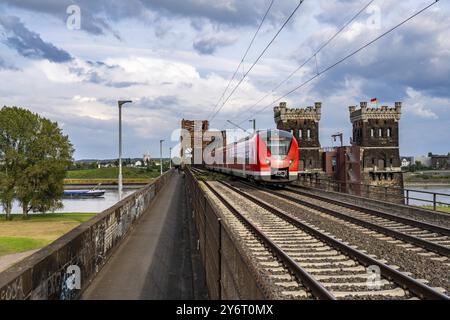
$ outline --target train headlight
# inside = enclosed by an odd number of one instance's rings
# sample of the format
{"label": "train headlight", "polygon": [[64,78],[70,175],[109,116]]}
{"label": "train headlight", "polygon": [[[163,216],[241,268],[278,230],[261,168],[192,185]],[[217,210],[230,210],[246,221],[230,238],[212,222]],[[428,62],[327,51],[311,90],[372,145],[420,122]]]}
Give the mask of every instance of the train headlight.
{"label": "train headlight", "polygon": [[293,162],[293,160],[291,158],[289,161],[290,166]]}
{"label": "train headlight", "polygon": [[270,165],[270,160],[269,159],[265,159],[267,160],[265,161],[267,165]]}

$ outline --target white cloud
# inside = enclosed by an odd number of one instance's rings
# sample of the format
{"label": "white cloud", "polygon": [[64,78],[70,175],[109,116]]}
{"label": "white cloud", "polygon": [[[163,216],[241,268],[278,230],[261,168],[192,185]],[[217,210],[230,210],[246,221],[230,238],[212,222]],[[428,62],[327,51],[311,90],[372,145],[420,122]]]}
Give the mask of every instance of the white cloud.
{"label": "white cloud", "polygon": [[[440,104],[445,101],[442,101],[443,99],[434,98],[424,95],[420,92],[415,90],[412,88],[407,88],[406,92],[407,92],[408,97],[405,102],[405,106],[404,108],[406,112],[409,112],[415,115],[423,118],[434,119],[438,119],[437,114],[431,110],[430,106],[435,106]],[[446,105],[448,106],[450,101],[446,100]]]}
{"label": "white cloud", "polygon": [[62,64],[51,62],[47,60],[41,60],[34,63],[35,71],[42,72],[50,82],[67,83],[71,83],[80,82],[84,79],[80,76],[70,72],[69,67],[72,64]]}
{"label": "white cloud", "polygon": [[82,103],[96,102],[98,100],[94,97],[83,97],[79,95],[77,95],[72,98],[75,101]]}
{"label": "white cloud", "polygon": [[200,78],[199,74],[193,66],[183,63],[179,63],[168,60],[135,56],[128,56],[130,57],[108,59],[104,61],[110,65],[117,65],[121,67],[124,72],[115,73],[111,73],[112,81],[130,81],[143,82],[147,84],[154,84],[166,82],[179,83],[184,83],[195,80]]}

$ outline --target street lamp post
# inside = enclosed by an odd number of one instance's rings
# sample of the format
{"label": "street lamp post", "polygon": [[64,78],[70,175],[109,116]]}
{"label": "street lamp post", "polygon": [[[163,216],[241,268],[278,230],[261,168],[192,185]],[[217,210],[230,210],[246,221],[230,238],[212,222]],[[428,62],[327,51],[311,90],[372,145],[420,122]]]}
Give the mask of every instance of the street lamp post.
{"label": "street lamp post", "polygon": [[122,191],[123,187],[122,182],[122,105],[133,102],[130,100],[120,100],[118,101],[119,113],[119,166],[118,185],[119,199],[121,199],[122,195]]}
{"label": "street lamp post", "polygon": [[164,141],[165,140],[160,140],[160,173],[162,176],[163,172],[162,156],[162,144]]}
{"label": "street lamp post", "polygon": [[172,147],[170,147],[169,150],[169,162],[170,170],[172,167],[172,159],[171,155]]}

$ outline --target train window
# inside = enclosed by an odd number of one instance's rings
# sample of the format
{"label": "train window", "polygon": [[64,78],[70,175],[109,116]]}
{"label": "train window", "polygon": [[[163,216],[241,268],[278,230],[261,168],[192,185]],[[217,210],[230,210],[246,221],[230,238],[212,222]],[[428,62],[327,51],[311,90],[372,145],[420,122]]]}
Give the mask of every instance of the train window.
{"label": "train window", "polygon": [[260,137],[266,145],[270,153],[273,157],[280,156],[286,156],[289,151],[293,137],[291,133],[286,131],[276,130],[268,130],[259,133]]}

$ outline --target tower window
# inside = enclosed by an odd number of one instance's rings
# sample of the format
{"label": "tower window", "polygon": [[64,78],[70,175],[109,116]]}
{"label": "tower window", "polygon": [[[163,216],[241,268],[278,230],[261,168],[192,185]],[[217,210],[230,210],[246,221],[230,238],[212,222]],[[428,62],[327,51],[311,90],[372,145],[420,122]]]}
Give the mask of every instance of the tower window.
{"label": "tower window", "polygon": [[379,128],[378,131],[378,137],[381,137],[379,138],[383,137],[383,132],[381,128]]}
{"label": "tower window", "polygon": [[309,128],[307,131],[307,139],[310,139],[311,137],[311,132]]}
{"label": "tower window", "polygon": [[374,129],[372,128],[371,127],[370,132],[371,137],[374,137]]}
{"label": "tower window", "polygon": [[302,137],[302,133],[303,135],[302,129],[299,129],[299,133],[298,136],[299,134],[299,139],[303,138]]}
{"label": "tower window", "polygon": [[389,128],[387,128],[387,137],[391,137],[391,129]]}

